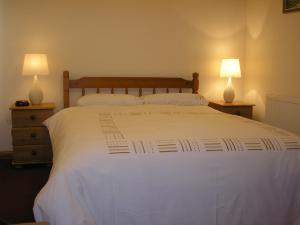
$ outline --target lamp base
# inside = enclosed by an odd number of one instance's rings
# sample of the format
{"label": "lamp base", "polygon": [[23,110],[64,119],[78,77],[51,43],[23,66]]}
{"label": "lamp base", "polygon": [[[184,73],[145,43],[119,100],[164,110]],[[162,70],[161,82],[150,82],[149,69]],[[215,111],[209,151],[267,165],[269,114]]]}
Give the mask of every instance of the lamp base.
{"label": "lamp base", "polygon": [[235,93],[233,88],[232,86],[228,86],[224,91],[223,95],[224,99],[225,102],[228,103],[232,103],[235,97]]}
{"label": "lamp base", "polygon": [[37,78],[35,75],[33,84],[29,92],[29,99],[32,105],[38,105],[42,103],[43,98],[43,94],[42,90],[39,85],[38,82]]}

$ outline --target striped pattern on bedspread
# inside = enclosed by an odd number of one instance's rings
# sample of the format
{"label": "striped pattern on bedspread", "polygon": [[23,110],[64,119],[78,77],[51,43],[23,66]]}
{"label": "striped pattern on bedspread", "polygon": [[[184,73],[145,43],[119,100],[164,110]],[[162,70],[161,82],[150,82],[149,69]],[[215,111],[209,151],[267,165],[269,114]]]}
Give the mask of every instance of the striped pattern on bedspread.
{"label": "striped pattern on bedspread", "polygon": [[[211,152],[229,152],[252,151],[285,151],[300,150],[300,142],[299,138],[289,133],[271,126],[254,121],[238,117],[237,119],[241,120],[245,123],[252,123],[277,135],[273,137],[259,137],[255,138],[251,137],[229,137],[207,138],[196,137],[190,138],[183,138],[179,137],[156,139],[127,139],[118,127],[114,119],[114,116],[122,116],[122,113],[118,113],[113,115],[110,113],[99,113],[99,120],[100,126],[105,138],[107,148],[109,154],[142,154],[165,153],[175,153],[204,152],[202,151]],[[144,114],[151,115],[148,111],[147,113],[131,113],[131,115],[138,116],[143,116]],[[160,115],[170,116],[172,113],[168,112],[159,112]],[[188,111],[180,114],[186,114],[192,115]],[[232,115],[227,115],[224,117],[232,117]],[[193,116],[198,113],[192,112]],[[173,114],[178,115],[178,111]]]}

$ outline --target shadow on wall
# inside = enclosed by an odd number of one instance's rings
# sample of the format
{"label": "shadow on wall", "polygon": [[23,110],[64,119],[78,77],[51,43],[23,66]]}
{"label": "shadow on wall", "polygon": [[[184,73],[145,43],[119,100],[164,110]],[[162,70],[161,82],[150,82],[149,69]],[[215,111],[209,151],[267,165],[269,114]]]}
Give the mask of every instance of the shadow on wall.
{"label": "shadow on wall", "polygon": [[[184,4],[184,2],[175,2],[170,6],[178,16],[180,18],[197,31],[199,35],[209,41],[206,43],[199,39],[198,44],[200,46],[198,52],[201,54],[205,53],[206,54],[198,64],[206,67],[206,71],[201,68],[197,71],[200,73],[200,83],[199,87],[200,93],[207,97],[209,99],[223,99],[223,91],[226,86],[226,80],[219,78],[220,63],[222,58],[240,58],[242,62],[242,70],[244,67],[244,40],[243,40],[245,32],[245,10],[245,1],[231,0],[229,1],[219,1],[215,5],[208,1],[194,1],[193,4]],[[237,91],[237,98],[243,98],[243,79],[233,81]],[[201,13],[199,13],[199,9],[201,9]]]}
{"label": "shadow on wall", "polygon": [[[238,0],[233,0],[229,1],[218,1],[217,5],[209,1],[196,1],[192,4],[188,5],[183,2],[177,2],[172,4],[172,7],[174,10],[181,18],[203,34],[211,38],[216,39],[224,39],[232,37],[235,34],[242,30],[244,30],[245,24],[243,19],[245,11],[240,9],[245,9],[245,2]],[[199,9],[201,9],[201,13],[199,13]]]}
{"label": "shadow on wall", "polygon": [[253,103],[257,106],[254,107],[254,119],[262,121],[266,120],[265,119],[265,105],[266,103],[265,94],[260,91],[265,89],[262,84],[258,83],[260,78],[257,76],[261,73],[264,66],[264,62],[257,57],[253,57],[252,53],[259,54],[257,49],[251,48],[262,35],[264,31],[265,27],[266,21],[270,12],[272,0],[247,0],[246,11],[246,27],[247,31],[246,48],[246,55],[245,59],[246,63],[245,74],[245,100]]}
{"label": "shadow on wall", "polygon": [[271,5],[271,1],[273,0],[248,0],[247,2],[247,6],[246,15],[247,13],[246,20],[246,24],[248,33],[252,39],[256,39],[260,36],[264,29],[267,17],[270,11]]}

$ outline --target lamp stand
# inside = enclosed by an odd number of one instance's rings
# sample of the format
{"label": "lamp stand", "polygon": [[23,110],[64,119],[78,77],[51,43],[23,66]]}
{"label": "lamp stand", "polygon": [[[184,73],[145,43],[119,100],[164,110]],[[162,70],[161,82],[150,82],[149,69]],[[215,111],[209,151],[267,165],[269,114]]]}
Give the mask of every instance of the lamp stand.
{"label": "lamp stand", "polygon": [[227,88],[225,89],[223,94],[224,100],[227,103],[232,103],[235,97],[235,93],[234,89],[232,85],[232,79],[230,76],[228,79]]}
{"label": "lamp stand", "polygon": [[43,93],[41,88],[40,88],[37,75],[35,75],[33,80],[33,84],[29,92],[29,99],[32,105],[38,105],[42,103],[43,97]]}

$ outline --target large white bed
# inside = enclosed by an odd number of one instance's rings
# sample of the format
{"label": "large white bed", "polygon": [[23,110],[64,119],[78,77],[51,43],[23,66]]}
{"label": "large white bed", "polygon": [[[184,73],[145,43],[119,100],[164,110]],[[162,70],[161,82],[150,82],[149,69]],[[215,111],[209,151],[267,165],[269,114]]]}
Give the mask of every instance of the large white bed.
{"label": "large white bed", "polygon": [[53,166],[48,182],[36,198],[34,209],[35,218],[39,221],[47,221],[52,225],[300,225],[300,138],[292,133],[251,120],[219,112],[204,105],[185,106],[144,104],[125,106],[92,106],[72,107],[62,110],[46,121],[50,133],[54,153]]}

